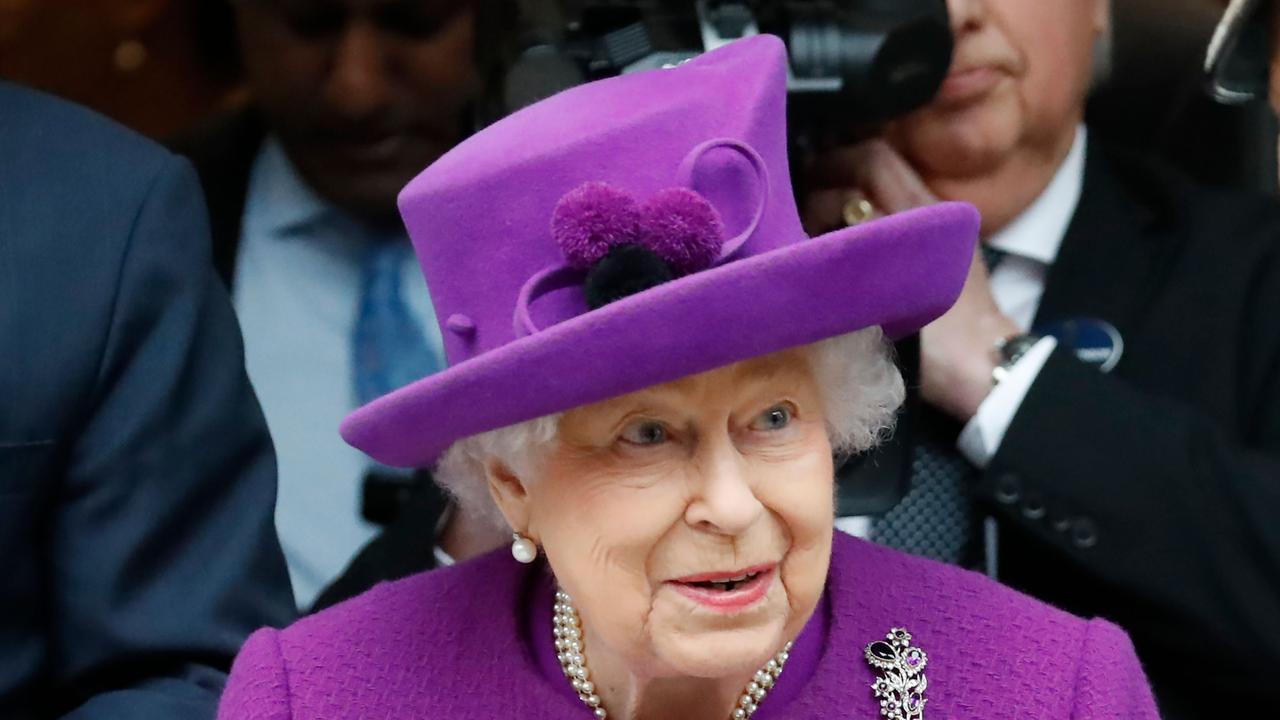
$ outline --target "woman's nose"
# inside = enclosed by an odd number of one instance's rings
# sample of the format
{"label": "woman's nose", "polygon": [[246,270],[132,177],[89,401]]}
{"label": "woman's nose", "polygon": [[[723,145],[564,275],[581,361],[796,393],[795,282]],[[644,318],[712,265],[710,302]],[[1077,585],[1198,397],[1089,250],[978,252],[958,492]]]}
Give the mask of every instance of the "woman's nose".
{"label": "woman's nose", "polygon": [[686,521],[693,527],[720,534],[733,536],[740,535],[752,526],[764,512],[764,507],[758,499],[750,482],[749,465],[735,450],[716,452],[716,457],[703,465],[693,499],[686,509]]}

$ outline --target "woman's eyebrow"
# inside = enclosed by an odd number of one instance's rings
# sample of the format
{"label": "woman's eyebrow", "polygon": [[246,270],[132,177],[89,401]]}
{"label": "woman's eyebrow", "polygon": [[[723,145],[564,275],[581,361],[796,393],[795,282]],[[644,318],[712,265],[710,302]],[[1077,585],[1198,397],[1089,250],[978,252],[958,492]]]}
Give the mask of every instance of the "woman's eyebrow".
{"label": "woman's eyebrow", "polygon": [[765,363],[744,363],[737,369],[736,373],[740,382],[752,382],[756,383],[767,382],[786,375],[802,376],[804,371],[793,362],[779,359]]}

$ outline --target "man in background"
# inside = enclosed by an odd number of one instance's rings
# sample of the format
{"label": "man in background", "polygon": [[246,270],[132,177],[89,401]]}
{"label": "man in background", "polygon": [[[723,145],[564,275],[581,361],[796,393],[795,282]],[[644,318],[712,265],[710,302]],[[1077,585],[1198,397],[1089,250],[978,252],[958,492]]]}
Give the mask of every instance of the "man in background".
{"label": "man in background", "polygon": [[1241,707],[1280,709],[1280,691],[1270,677],[1280,664],[1280,411],[1280,212],[1274,200],[1201,188],[1157,164],[1108,148],[1082,124],[1095,44],[1108,28],[1107,0],[949,0],[956,47],[949,76],[932,104],[891,125],[884,140],[832,153],[813,173],[824,188],[807,198],[808,221],[815,231],[856,216],[864,199],[888,213],[943,199],[970,201],[983,213],[983,250],[955,307],[902,348],[917,392],[890,447],[842,483],[842,495],[909,476],[911,489],[897,506],[869,524],[870,537],[895,547],[986,570],[1000,580],[1074,612],[1109,617],[1130,631],[1168,718],[1194,718],[1221,715],[1225,696]]}
{"label": "man in background", "polygon": [[295,614],[285,567],[274,531],[275,474],[270,439],[244,370],[238,329],[225,291],[210,267],[206,215],[190,165],[111,121],[52,98],[0,82],[0,453],[0,698],[0,718],[187,720],[212,717],[230,662],[248,633],[264,625],[284,626]]}
{"label": "man in background", "polygon": [[232,2],[238,54],[252,99],[250,108],[179,147],[196,162],[213,217],[216,262],[232,293],[245,335],[247,365],[277,447],[281,474],[277,522],[299,608],[310,608],[367,542],[413,498],[416,541],[398,564],[355,567],[321,605],[357,593],[373,583],[424,568],[451,554],[464,557],[490,547],[490,539],[474,534],[463,517],[444,522],[447,503],[428,479],[374,466],[337,436],[338,422],[355,407],[444,367],[439,327],[395,202],[400,188],[488,117],[490,91],[499,79],[516,12],[506,0],[247,0]]}

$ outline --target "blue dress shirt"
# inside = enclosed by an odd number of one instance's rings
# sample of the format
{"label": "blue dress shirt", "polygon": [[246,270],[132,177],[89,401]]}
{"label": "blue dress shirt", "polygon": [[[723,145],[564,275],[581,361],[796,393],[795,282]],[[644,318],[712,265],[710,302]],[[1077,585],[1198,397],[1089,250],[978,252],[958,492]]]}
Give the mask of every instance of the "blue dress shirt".
{"label": "blue dress shirt", "polygon": [[[276,140],[268,138],[254,163],[242,224],[242,242],[234,280],[234,301],[245,337],[247,369],[262,404],[277,451],[279,467],[279,494],[275,517],[299,608],[309,607],[321,590],[340,574],[354,554],[376,533],[377,527],[360,516],[362,478],[371,461],[342,441],[336,430],[342,418],[357,406],[352,384],[351,340],[361,296],[362,266],[368,244],[384,240],[385,236],[316,195],[304,182]],[[405,253],[401,291],[437,356],[443,357],[442,340],[422,274],[412,253]]]}

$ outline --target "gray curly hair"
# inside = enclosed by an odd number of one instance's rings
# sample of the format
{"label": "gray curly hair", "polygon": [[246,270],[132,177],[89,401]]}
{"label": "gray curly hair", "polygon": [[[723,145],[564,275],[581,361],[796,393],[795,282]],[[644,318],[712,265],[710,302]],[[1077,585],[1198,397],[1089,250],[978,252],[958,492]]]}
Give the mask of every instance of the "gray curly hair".
{"label": "gray curly hair", "polygon": [[[894,361],[893,349],[879,327],[870,327],[806,346],[815,378],[823,394],[828,435],[834,452],[838,454],[857,453],[873,447],[892,430],[896,412],[903,400],[905,393],[903,381]],[[480,518],[496,529],[506,530],[508,526],[489,493],[485,464],[496,459],[520,477],[532,477],[539,461],[555,440],[561,413],[541,417],[468,437],[455,442],[442,456],[434,474],[435,481],[455,499],[460,511]]]}

